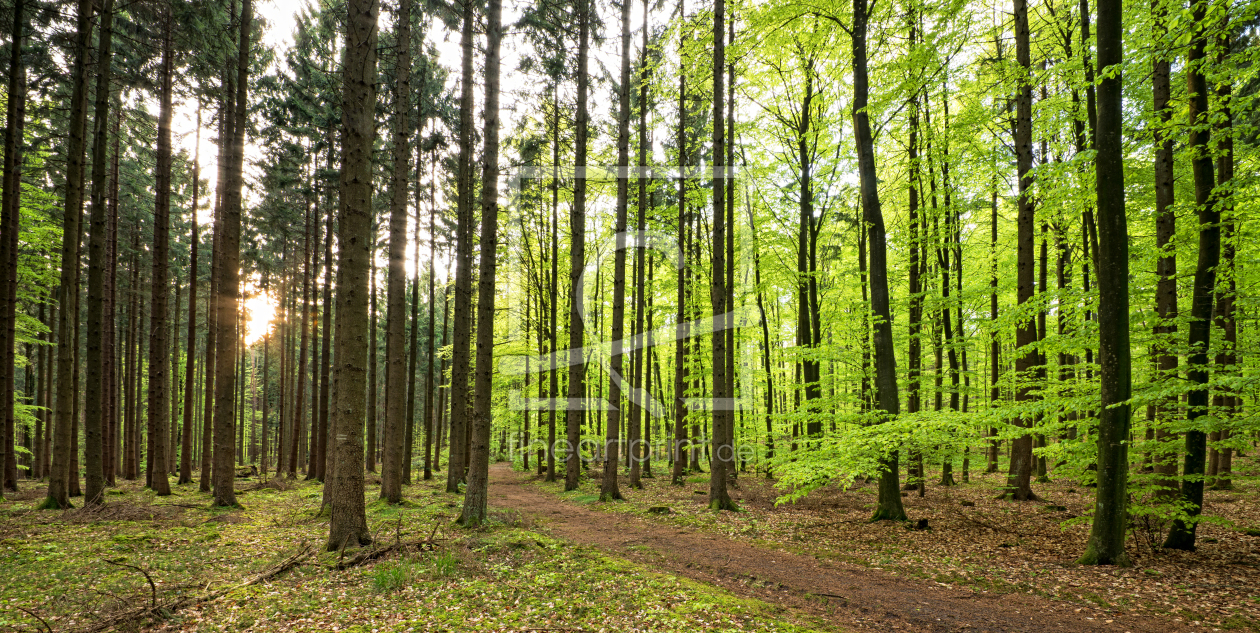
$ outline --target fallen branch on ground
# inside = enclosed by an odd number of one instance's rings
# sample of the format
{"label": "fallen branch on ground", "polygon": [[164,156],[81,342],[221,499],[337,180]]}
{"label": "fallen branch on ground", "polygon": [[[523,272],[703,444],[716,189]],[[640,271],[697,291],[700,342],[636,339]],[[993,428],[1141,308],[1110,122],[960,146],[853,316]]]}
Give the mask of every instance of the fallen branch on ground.
{"label": "fallen branch on ground", "polygon": [[140,622],[148,618],[161,619],[178,610],[202,603],[212,601],[239,589],[269,580],[300,565],[315,552],[310,543],[303,543],[295,553],[269,568],[237,584],[198,595],[161,603],[157,602],[156,587],[150,575],[139,567],[113,561],[104,561],[108,563],[139,570],[146,576],[152,591],[152,602],[150,606],[131,609],[111,614],[83,628],[75,629],[76,633],[97,633],[121,627],[126,624]]}

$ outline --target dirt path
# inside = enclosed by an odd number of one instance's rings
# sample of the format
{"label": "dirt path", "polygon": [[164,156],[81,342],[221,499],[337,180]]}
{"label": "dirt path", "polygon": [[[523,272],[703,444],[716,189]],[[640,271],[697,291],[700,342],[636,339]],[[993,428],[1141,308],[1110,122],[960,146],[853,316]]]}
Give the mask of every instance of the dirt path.
{"label": "dirt path", "polygon": [[898,576],[850,564],[824,560],[751,545],[716,535],[655,523],[642,518],[593,510],[562,500],[527,483],[532,477],[514,472],[502,462],[491,467],[490,505],[495,508],[520,511],[556,536],[672,573],[722,587],[733,593],[809,613],[847,629],[876,631],[905,630],[940,632],[1104,631],[1157,633],[1167,631],[1192,631],[1199,628],[1095,610],[1024,594],[989,594]]}

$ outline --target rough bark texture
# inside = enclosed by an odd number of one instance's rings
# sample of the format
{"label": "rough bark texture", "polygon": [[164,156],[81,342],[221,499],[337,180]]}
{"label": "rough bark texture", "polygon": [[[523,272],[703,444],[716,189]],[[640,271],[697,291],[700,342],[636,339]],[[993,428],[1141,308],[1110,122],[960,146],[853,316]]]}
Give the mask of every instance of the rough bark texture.
{"label": "rough bark texture", "polygon": [[618,467],[622,444],[621,427],[623,422],[621,388],[624,359],[623,346],[625,315],[626,239],[630,172],[627,168],[629,161],[630,80],[630,1],[621,2],[621,63],[618,99],[617,138],[617,167],[620,172],[617,178],[615,212],[615,249],[614,253],[611,337],[611,355],[608,376],[608,400],[612,405],[609,411],[606,431],[605,456],[600,496],[601,501],[622,499],[618,483]]}
{"label": "rough bark texture", "polygon": [[726,178],[729,174],[726,163],[725,95],[725,0],[716,0],[714,7],[714,49],[712,66],[713,76],[713,153],[716,163],[713,181],[712,268],[710,295],[714,331],[711,338],[713,377],[713,391],[710,489],[709,494],[709,507],[714,510],[737,510],[728,490],[728,479],[735,468],[734,447],[728,438],[734,423],[728,379],[726,320],[728,308],[726,242]]}
{"label": "rough bark texture", "polygon": [[579,443],[585,407],[575,405],[586,400],[586,360],[582,356],[584,336],[581,313],[584,296],[582,278],[585,262],[586,201],[587,195],[586,170],[589,116],[588,111],[588,97],[589,85],[588,68],[590,25],[590,0],[578,0],[579,32],[577,115],[576,119],[574,200],[570,215],[569,348],[567,353],[569,357],[566,417],[566,447],[564,460],[566,465],[565,491],[577,489],[582,459]]}
{"label": "rough bark texture", "polygon": [[451,387],[450,450],[446,491],[458,494],[460,484],[464,482],[466,464],[464,459],[468,417],[468,374],[470,370],[471,304],[472,281],[473,165],[473,118],[475,105],[473,98],[473,32],[474,10],[471,0],[465,0],[463,4],[463,22],[461,34],[462,64],[458,172],[457,238]]}
{"label": "rough bark texture", "polygon": [[363,433],[366,414],[365,394],[367,373],[368,274],[372,232],[372,182],[371,155],[375,134],[374,119],[378,4],[376,0],[351,0],[347,5],[345,69],[343,73],[342,142],[340,196],[339,252],[337,269],[335,354],[336,364],[332,419],[335,454],[329,485],[331,512],[327,550],[333,551],[346,546],[367,545],[370,541],[365,512],[363,465],[364,456]]}
{"label": "rough bark texture", "polygon": [[157,164],[152,256],[148,396],[154,451],[150,485],[160,496],[171,494],[168,476],[170,426],[173,419],[170,408],[172,377],[171,372],[168,315],[170,235],[172,89],[174,67],[171,16],[166,17],[163,53],[160,103],[156,160]]}
{"label": "rough bark texture", "polygon": [[401,502],[403,439],[405,376],[405,291],[406,275],[405,266],[409,161],[410,59],[410,0],[400,0],[396,20],[397,61],[395,65],[393,129],[393,172],[391,180],[391,206],[389,224],[389,259],[386,307],[386,392],[382,471],[381,498],[394,505]]}
{"label": "rough bark texture", "polygon": [[498,220],[499,79],[500,75],[500,44],[502,37],[501,0],[488,0],[486,22],[487,42],[484,75],[485,89],[483,137],[485,141],[482,164],[480,259],[476,353],[475,395],[470,442],[470,458],[467,489],[459,522],[466,527],[479,526],[486,520],[489,479],[490,446],[492,421],[495,305]]}
{"label": "rough bark texture", "polygon": [[[0,465],[2,469],[3,490],[17,491],[17,462],[15,450],[14,380],[17,369],[14,362],[15,344],[18,233],[20,229],[21,178],[25,108],[27,97],[26,72],[22,62],[22,47],[24,43],[25,0],[15,0],[12,9],[13,13],[7,98],[6,124],[4,136],[4,159],[2,211],[0,216],[0,288],[4,292],[0,297],[0,382],[3,386],[4,398],[0,405],[0,422],[3,426],[0,447]],[[41,411],[36,424],[36,445],[30,471],[31,478],[39,477],[42,465],[42,423],[44,416]],[[39,376],[43,389],[47,389],[47,365],[41,363]],[[34,404],[40,404],[38,397],[42,390],[36,386]],[[41,319],[44,306],[40,303]],[[32,387],[28,379],[26,389]]]}
{"label": "rough bark texture", "polygon": [[218,506],[237,506],[234,486],[235,470],[235,422],[234,418],[235,386],[235,362],[239,345],[238,320],[240,289],[240,244],[242,220],[242,202],[244,138],[248,110],[247,95],[252,23],[252,0],[244,0],[241,15],[235,86],[236,93],[233,102],[228,171],[223,202],[222,234],[220,238],[220,264],[218,278],[215,385],[213,478],[214,504]]}
{"label": "rough bark texture", "polygon": [[66,152],[67,169],[60,270],[57,359],[55,428],[52,443],[51,468],[46,500],[41,507],[56,509],[68,508],[72,477],[77,482],[78,473],[71,469],[71,462],[78,440],[73,433],[74,419],[73,403],[78,398],[74,386],[77,369],[75,358],[78,341],[75,326],[78,320],[80,244],[77,238],[82,212],[84,185],[84,162],[88,82],[87,66],[92,27],[93,0],[79,0],[77,4],[77,25],[73,66],[68,140]]}

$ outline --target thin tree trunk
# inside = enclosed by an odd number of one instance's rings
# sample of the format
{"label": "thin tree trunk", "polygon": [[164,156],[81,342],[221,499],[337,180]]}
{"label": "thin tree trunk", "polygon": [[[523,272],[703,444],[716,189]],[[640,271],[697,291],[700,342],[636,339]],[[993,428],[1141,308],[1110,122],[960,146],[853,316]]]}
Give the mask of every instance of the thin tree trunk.
{"label": "thin tree trunk", "polygon": [[579,31],[577,106],[574,165],[578,168],[574,184],[574,199],[570,215],[570,255],[568,376],[566,418],[566,491],[577,489],[582,459],[580,443],[585,407],[574,404],[586,401],[586,361],[582,354],[584,335],[581,313],[584,300],[583,278],[585,262],[585,245],[587,186],[585,174],[588,152],[589,123],[588,104],[589,78],[588,73],[591,14],[591,0],[579,0],[578,8]]}

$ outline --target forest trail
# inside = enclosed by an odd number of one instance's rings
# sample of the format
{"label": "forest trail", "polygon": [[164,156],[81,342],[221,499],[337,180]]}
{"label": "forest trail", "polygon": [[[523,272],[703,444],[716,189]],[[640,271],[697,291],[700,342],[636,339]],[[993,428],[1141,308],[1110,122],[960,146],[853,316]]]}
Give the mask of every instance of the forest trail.
{"label": "forest trail", "polygon": [[533,476],[514,472],[506,463],[491,466],[490,505],[496,509],[518,511],[557,537],[588,546],[667,572],[721,587],[734,594],[825,618],[830,623],[848,629],[863,631],[985,632],[1098,631],[1145,633],[1194,630],[1199,628],[1088,608],[1025,594],[990,594],[941,585],[930,581],[902,577],[842,562],[824,560],[742,543],[719,535],[657,523],[629,514],[609,514],[561,499],[532,485]]}

